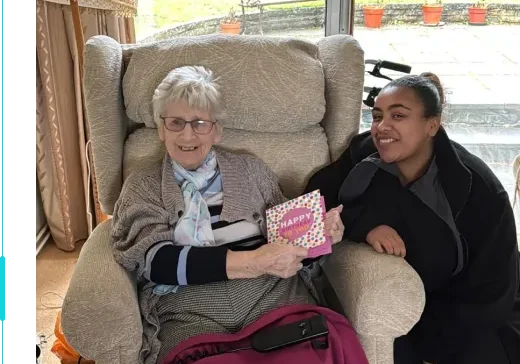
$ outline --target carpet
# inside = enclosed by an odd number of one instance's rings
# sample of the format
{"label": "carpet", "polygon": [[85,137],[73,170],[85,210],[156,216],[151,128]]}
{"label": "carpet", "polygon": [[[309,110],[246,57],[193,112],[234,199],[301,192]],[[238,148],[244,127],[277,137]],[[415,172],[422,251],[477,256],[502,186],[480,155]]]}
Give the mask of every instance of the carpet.
{"label": "carpet", "polygon": [[55,339],[54,334],[54,328],[57,314],[61,310],[61,306],[69,285],[70,280],[82,246],[82,244],[77,244],[75,251],[71,252],[66,252],[57,248],[53,241],[48,241],[36,259],[36,336],[43,334],[48,342],[42,346],[42,354],[40,362],[43,364],[60,364],[60,361],[50,350]]}

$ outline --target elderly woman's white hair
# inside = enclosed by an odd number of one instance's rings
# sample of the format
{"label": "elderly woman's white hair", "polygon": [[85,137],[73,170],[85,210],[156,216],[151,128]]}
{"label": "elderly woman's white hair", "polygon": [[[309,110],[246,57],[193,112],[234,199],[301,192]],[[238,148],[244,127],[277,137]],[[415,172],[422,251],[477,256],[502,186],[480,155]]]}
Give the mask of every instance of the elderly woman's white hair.
{"label": "elderly woman's white hair", "polygon": [[153,96],[153,109],[154,121],[160,131],[164,121],[160,118],[161,114],[169,103],[180,101],[185,101],[189,107],[196,110],[208,112],[214,121],[219,121],[215,124],[220,132],[222,130],[225,117],[224,104],[220,86],[213,77],[213,72],[205,67],[199,66],[185,66],[176,68],[169,72],[156,89]]}

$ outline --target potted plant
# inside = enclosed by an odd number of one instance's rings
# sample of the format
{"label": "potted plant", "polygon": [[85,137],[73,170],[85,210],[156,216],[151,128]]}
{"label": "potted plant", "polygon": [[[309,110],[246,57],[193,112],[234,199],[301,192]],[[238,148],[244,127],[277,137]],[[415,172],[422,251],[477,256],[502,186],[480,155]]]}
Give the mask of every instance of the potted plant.
{"label": "potted plant", "polygon": [[469,22],[470,25],[486,25],[487,7],[488,5],[486,0],[478,0],[477,2],[468,8]]}
{"label": "potted plant", "polygon": [[377,28],[381,27],[382,19],[384,12],[384,3],[383,5],[384,0],[376,0],[376,3],[374,4],[367,5],[363,7],[364,23],[367,28]]}
{"label": "potted plant", "polygon": [[422,7],[423,11],[423,20],[425,25],[439,25],[443,10],[442,0],[437,0],[433,3],[429,3],[429,0],[425,0],[425,2]]}
{"label": "potted plant", "polygon": [[227,16],[222,19],[220,23],[220,32],[224,34],[231,34],[236,35],[240,34],[241,23],[233,7],[231,7]]}

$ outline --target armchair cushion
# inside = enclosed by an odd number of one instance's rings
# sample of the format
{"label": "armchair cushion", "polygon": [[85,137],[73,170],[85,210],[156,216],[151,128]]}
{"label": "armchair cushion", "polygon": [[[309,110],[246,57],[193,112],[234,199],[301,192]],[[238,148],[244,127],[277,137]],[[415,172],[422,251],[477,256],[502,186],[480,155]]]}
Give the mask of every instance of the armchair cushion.
{"label": "armchair cushion", "polygon": [[143,123],[148,127],[156,127],[153,119],[152,98],[153,92],[163,78],[174,68],[186,65],[200,65],[210,68],[219,79],[223,89],[229,128],[266,132],[296,132],[320,123],[325,112],[324,83],[323,69],[318,57],[318,47],[311,43],[295,39],[276,40],[264,37],[232,37],[221,35],[209,35],[195,38],[177,38],[166,41],[144,45],[134,50],[123,80],[123,89],[127,114],[133,121]]}
{"label": "armchair cushion", "polygon": [[[194,63],[205,65],[212,68],[221,79],[228,111],[228,120],[224,146],[256,154],[280,175],[283,187],[289,198],[300,193],[312,171],[322,167],[342,153],[359,128],[364,72],[364,54],[357,41],[348,35],[326,37],[316,44],[292,38],[244,37],[232,37],[220,35],[210,35],[176,39],[150,44],[121,45],[107,36],[96,36],[89,39],[85,49],[85,102],[88,121],[90,125],[93,155],[100,204],[104,213],[111,214],[124,180],[132,168],[129,163],[124,167],[122,162],[132,160],[124,154],[132,151],[124,142],[140,126],[150,125],[154,128],[151,102],[153,90],[172,67]],[[144,144],[134,137],[143,150],[135,157],[145,162],[147,156],[157,155],[156,144]],[[290,159],[275,158],[277,152],[285,157],[295,145],[307,153],[293,154]],[[291,186],[290,177],[296,184]],[[231,58],[239,60],[228,63]],[[281,149],[274,149],[275,144]]]}
{"label": "armchair cushion", "polygon": [[319,57],[322,63],[325,79],[325,97],[327,106],[325,116],[321,124],[324,128],[327,136],[332,161],[336,160],[346,149],[352,137],[358,133],[361,115],[361,107],[364,79],[364,53],[359,44],[354,38],[342,35],[336,35],[323,38],[318,42],[319,52]]}

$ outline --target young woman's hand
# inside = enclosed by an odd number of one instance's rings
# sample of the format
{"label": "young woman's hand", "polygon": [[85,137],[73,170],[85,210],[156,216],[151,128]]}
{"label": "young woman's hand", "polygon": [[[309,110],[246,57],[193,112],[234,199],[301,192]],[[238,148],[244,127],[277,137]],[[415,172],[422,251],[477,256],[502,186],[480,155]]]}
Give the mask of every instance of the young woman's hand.
{"label": "young woman's hand", "polygon": [[366,238],[367,243],[371,245],[377,252],[382,253],[386,252],[386,253],[402,257],[405,257],[406,253],[405,245],[403,241],[396,231],[392,228],[386,225],[380,225],[369,232]]}
{"label": "young woman's hand", "polygon": [[343,209],[343,205],[341,205],[332,209],[327,212],[324,221],[324,229],[327,236],[331,237],[332,245],[342,241],[344,232],[344,226],[342,221],[340,215]]}

